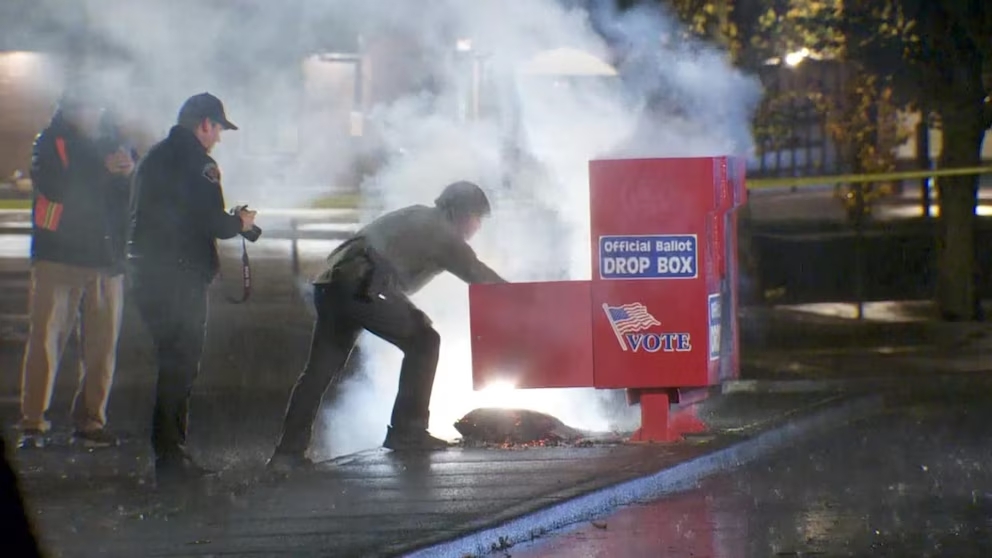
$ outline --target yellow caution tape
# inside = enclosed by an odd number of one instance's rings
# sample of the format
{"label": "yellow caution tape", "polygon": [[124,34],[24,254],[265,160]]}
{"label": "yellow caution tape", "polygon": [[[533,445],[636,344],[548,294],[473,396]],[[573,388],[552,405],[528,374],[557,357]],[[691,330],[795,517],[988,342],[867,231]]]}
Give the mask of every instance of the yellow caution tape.
{"label": "yellow caution tape", "polygon": [[979,175],[992,173],[992,167],[972,167],[968,168],[910,171],[886,173],[799,177],[790,177],[759,179],[747,179],[747,189],[777,188],[784,187],[802,187],[820,185],[846,184],[884,182],[934,177],[972,175]]}

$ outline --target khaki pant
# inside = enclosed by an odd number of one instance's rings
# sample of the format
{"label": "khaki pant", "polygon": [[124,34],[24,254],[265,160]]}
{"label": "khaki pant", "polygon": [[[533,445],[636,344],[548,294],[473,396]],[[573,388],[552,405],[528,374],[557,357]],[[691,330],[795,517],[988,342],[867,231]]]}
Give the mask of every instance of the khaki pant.
{"label": "khaki pant", "polygon": [[73,329],[78,327],[81,355],[79,384],[71,407],[76,430],[89,432],[103,428],[106,422],[106,408],[115,368],[117,347],[123,312],[123,275],[111,276],[100,270],[37,260],[32,267],[31,289],[29,307],[30,331],[22,367],[20,428],[47,431],[51,426],[44,416],[50,405],[56,375],[65,347]]}

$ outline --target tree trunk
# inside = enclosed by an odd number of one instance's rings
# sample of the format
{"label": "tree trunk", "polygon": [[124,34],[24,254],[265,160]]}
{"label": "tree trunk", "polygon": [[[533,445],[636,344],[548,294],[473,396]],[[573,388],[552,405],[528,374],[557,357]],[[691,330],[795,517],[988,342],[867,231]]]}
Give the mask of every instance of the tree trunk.
{"label": "tree trunk", "polygon": [[[977,203],[978,176],[941,177],[938,181],[940,201],[940,218],[939,222],[937,302],[942,318],[948,321],[970,321],[976,319],[977,302],[975,256],[976,207]],[[954,110],[942,111],[943,132],[940,168],[979,167],[985,130],[982,120],[982,106],[976,105],[972,107],[958,107]]]}

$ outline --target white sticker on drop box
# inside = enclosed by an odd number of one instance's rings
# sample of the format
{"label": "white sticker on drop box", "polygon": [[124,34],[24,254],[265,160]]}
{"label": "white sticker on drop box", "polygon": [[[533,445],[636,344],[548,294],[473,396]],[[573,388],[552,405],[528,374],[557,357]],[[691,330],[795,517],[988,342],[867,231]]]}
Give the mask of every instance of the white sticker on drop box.
{"label": "white sticker on drop box", "polygon": [[715,360],[719,359],[721,350],[721,333],[722,317],[721,298],[719,294],[708,295],[708,317],[709,339],[709,355],[711,360]]}

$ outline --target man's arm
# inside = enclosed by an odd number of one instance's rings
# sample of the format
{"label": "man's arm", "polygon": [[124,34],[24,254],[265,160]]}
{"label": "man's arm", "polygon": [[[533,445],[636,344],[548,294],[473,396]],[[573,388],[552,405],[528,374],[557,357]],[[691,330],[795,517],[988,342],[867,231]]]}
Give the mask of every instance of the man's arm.
{"label": "man's arm", "polygon": [[192,209],[195,213],[196,222],[200,223],[211,237],[221,239],[228,239],[237,236],[242,230],[243,226],[241,218],[236,215],[232,215],[225,210],[219,170],[215,162],[211,161],[204,165],[203,169],[195,178],[192,185]]}
{"label": "man's arm", "polygon": [[38,136],[33,147],[30,173],[34,195],[33,214],[33,223],[36,228],[52,231],[58,230],[63,210],[62,201],[68,187],[68,160],[64,140],[59,137],[52,137],[46,132]]}
{"label": "man's arm", "polygon": [[457,277],[470,284],[479,283],[504,283],[508,282],[489,267],[478,259],[475,252],[468,243],[463,240],[457,239],[445,243],[438,256],[442,267]]}
{"label": "man's arm", "polygon": [[33,146],[31,168],[30,173],[34,190],[42,194],[47,198],[54,201],[61,201],[66,188],[68,158],[64,162],[60,157],[56,144],[58,139],[51,136],[47,133],[42,133],[36,140]]}

